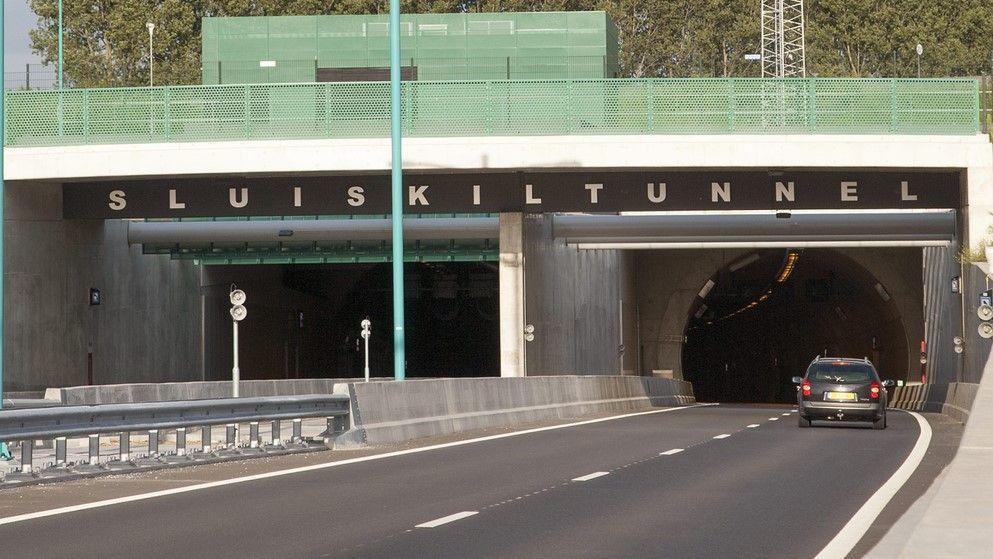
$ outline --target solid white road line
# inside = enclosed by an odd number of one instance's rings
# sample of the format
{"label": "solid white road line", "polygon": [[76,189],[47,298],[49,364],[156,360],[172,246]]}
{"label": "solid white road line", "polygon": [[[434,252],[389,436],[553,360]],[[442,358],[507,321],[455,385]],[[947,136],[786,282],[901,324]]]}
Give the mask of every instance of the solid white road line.
{"label": "solid white road line", "polygon": [[684,406],[632,413],[565,424],[542,427],[428,446],[342,460],[210,482],[93,502],[0,518],[0,526],[41,518],[97,508],[219,487],[341,466],[357,463],[384,459],[453,447],[466,445],[541,432],[568,428],[640,416],[664,413],[701,407],[711,406],[717,404],[696,404]]}
{"label": "solid white road line", "polygon": [[610,472],[599,471],[601,472],[596,472],[583,476],[571,479],[571,481],[576,482],[582,482],[589,481],[593,479],[608,475]]}
{"label": "solid white road line", "polygon": [[914,417],[919,425],[920,431],[917,441],[904,462],[884,484],[865,503],[842,529],[814,559],[830,559],[846,557],[865,534],[888,503],[912,475],[920,464],[929,446],[932,436],[932,430],[926,419],[916,412],[904,412]]}
{"label": "solid white road line", "polygon": [[725,439],[730,437],[732,435],[730,434],[722,434],[720,435],[712,437],[715,439]]}
{"label": "solid white road line", "polygon": [[674,455],[680,453],[684,451],[684,449],[680,448],[676,448],[663,452],[660,453],[660,456],[669,456]]}
{"label": "solid white road line", "polygon": [[476,515],[479,511],[465,511],[447,516],[414,526],[417,528],[433,528],[459,520]]}
{"label": "solid white road line", "polygon": [[751,424],[747,425],[747,428],[755,428],[759,427],[759,424]]}

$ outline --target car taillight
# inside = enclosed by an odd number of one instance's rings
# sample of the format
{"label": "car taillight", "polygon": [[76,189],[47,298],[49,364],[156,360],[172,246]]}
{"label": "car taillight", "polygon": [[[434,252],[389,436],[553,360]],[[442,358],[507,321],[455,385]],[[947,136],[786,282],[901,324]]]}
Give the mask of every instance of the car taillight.
{"label": "car taillight", "polygon": [[880,395],[881,388],[879,382],[873,381],[870,388],[870,397],[875,400],[875,399],[879,399]]}
{"label": "car taillight", "polygon": [[804,397],[811,397],[811,385],[809,380],[803,380],[801,385],[802,393]]}

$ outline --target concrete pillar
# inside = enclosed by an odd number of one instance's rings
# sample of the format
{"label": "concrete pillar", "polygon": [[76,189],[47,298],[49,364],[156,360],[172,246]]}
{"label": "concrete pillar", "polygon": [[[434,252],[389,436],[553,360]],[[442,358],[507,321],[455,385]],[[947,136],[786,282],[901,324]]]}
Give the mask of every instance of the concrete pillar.
{"label": "concrete pillar", "polygon": [[519,213],[501,213],[499,220],[500,227],[499,240],[500,251],[499,272],[500,315],[500,356],[502,377],[525,377],[524,304],[525,297],[524,284],[523,230],[523,215]]}

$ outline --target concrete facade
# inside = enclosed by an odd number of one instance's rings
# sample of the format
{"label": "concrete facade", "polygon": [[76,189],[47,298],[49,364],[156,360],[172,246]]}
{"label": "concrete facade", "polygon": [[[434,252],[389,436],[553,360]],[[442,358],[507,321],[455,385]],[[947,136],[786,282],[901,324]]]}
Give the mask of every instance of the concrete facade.
{"label": "concrete facade", "polygon": [[527,323],[535,326],[534,341],[526,343],[527,375],[592,374],[607,375],[636,374],[638,364],[637,351],[637,308],[635,296],[635,278],[632,255],[612,250],[578,250],[552,237],[550,215],[534,214],[525,218],[524,243]]}
{"label": "concrete facade", "polygon": [[[8,252],[4,268],[7,281],[7,389],[20,390],[85,383],[87,353],[92,344],[95,383],[202,379],[217,367],[203,362],[204,293],[194,264],[141,254],[139,247],[127,247],[123,222],[64,221],[58,181],[212,175],[385,172],[389,167],[388,139],[352,139],[16,148],[6,150]],[[741,252],[719,250],[632,254],[614,250],[581,251],[553,239],[548,217],[527,215],[501,218],[501,373],[507,376],[551,374],[647,374],[657,369],[680,375],[682,337],[690,304],[710,275]],[[993,151],[986,136],[576,136],[405,139],[405,170],[620,170],[664,168],[963,169],[962,240],[971,247],[987,236],[993,219]],[[963,269],[964,328],[957,328],[949,313],[962,312],[948,297],[930,306],[950,309],[928,317],[935,355],[944,355],[937,370],[948,380],[949,363],[961,363],[954,376],[960,382],[977,382],[991,344],[976,337],[978,294],[985,286],[985,276],[976,268]],[[905,325],[925,322],[903,281],[920,281],[921,274],[882,262],[874,268],[875,253],[846,252],[897,295]],[[949,357],[948,340],[964,331],[968,341],[964,357]],[[938,291],[955,267],[947,255],[931,281]],[[926,336],[912,327],[907,332],[908,360],[918,358],[915,341]],[[99,308],[86,305],[89,287],[101,288],[105,301]],[[523,342],[523,326],[535,325],[535,341]]]}
{"label": "concrete facade", "polygon": [[[88,354],[92,353],[93,382],[100,383],[200,380],[200,300],[197,277],[198,271],[190,262],[171,261],[167,256],[144,256],[138,247],[128,247],[124,221],[63,221],[60,185],[51,183],[7,183],[5,191],[5,220],[6,248],[4,270],[6,294],[4,302],[4,382],[8,390],[31,390],[86,383]],[[103,300],[100,306],[89,306],[89,288],[100,289]]]}

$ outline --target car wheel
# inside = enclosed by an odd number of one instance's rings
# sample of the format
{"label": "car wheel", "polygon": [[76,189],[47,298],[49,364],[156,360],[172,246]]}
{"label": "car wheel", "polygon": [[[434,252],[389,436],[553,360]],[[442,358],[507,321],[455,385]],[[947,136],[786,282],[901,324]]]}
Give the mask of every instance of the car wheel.
{"label": "car wheel", "polygon": [[881,430],[886,429],[887,426],[886,415],[885,412],[881,418],[873,422],[872,427],[875,430]]}
{"label": "car wheel", "polygon": [[798,426],[801,428],[806,428],[811,427],[811,420],[802,416],[803,415],[798,415]]}

